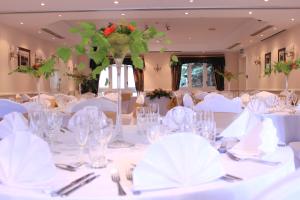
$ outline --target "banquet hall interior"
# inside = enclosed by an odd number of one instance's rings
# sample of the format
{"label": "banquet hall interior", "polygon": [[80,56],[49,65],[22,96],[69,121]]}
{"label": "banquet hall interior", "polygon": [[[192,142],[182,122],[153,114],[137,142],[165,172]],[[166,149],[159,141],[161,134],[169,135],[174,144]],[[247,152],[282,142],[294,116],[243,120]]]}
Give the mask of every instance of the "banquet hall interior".
{"label": "banquet hall interior", "polygon": [[25,0],[1,0],[0,8],[0,200],[70,199],[75,200],[128,199],[180,200],[184,199],[219,200],[299,200],[300,168],[300,107],[298,103],[300,92],[300,10],[300,0],[112,0]]}

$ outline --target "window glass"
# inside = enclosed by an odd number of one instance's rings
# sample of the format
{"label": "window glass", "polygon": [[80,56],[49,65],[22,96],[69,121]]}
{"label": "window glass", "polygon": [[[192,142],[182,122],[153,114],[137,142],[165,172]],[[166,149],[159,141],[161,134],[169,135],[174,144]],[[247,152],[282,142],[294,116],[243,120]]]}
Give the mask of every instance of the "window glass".
{"label": "window glass", "polygon": [[186,64],[183,64],[181,70],[180,86],[181,87],[188,87],[188,66],[190,65]]}
{"label": "window glass", "polygon": [[127,78],[128,82],[128,88],[135,88],[135,83],[133,70],[132,66],[128,65],[128,69],[127,67],[128,71],[128,80]]}
{"label": "window glass", "polygon": [[192,87],[203,87],[203,64],[201,63],[196,63],[191,65],[192,70],[191,75],[192,73]]}
{"label": "window glass", "polygon": [[210,64],[208,65],[207,66],[207,86],[209,87],[216,86],[215,75],[215,73],[212,65]]}

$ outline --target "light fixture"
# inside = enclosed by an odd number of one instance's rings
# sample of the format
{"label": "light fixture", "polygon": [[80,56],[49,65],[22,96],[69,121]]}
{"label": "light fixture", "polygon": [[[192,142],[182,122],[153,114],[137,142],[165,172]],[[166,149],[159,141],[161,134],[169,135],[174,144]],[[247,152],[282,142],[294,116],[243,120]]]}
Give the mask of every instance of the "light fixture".
{"label": "light fixture", "polygon": [[42,1],[41,6],[45,6],[45,3],[43,2]]}
{"label": "light fixture", "polygon": [[257,65],[261,65],[261,59],[259,55],[254,61],[254,64]]}
{"label": "light fixture", "polygon": [[154,66],[153,70],[154,68],[154,71],[158,72],[163,68],[157,64],[158,65]]}
{"label": "light fixture", "polygon": [[295,21],[295,19],[293,18],[291,18],[291,21]]}
{"label": "light fixture", "polygon": [[190,13],[186,12],[183,14],[187,15]]}
{"label": "light fixture", "polygon": [[265,35],[262,34],[259,36],[263,37]]}
{"label": "light fixture", "polygon": [[193,0],[189,0],[190,3],[193,3],[195,1]]}
{"label": "light fixture", "polygon": [[249,11],[249,15],[252,15],[254,13],[251,11]]}
{"label": "light fixture", "polygon": [[61,13],[60,15],[59,13],[58,17],[62,17]]}
{"label": "light fixture", "polygon": [[123,16],[125,16],[125,13],[120,14]]}
{"label": "light fixture", "polygon": [[19,23],[22,25],[25,23],[21,22]]}
{"label": "light fixture", "polygon": [[119,4],[119,1],[114,1],[114,4]]}
{"label": "light fixture", "polygon": [[268,2],[270,0],[265,0],[263,1]]}

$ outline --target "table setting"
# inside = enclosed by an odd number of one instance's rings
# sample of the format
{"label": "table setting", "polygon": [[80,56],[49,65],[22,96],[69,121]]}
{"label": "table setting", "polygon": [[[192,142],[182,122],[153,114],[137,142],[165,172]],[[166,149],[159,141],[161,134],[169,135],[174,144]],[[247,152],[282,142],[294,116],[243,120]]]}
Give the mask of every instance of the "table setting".
{"label": "table setting", "polygon": [[[245,136],[233,140],[234,136],[227,137],[217,133],[213,112],[205,111],[195,111],[180,106],[169,110],[165,117],[159,116],[159,105],[149,105],[137,111],[137,125],[131,125],[123,126],[123,139],[133,145],[128,148],[109,148],[115,137],[113,122],[102,111],[92,106],[87,107],[73,114],[68,122],[67,127],[63,127],[61,114],[56,111],[38,111],[29,114],[28,120],[21,113],[9,113],[0,123],[0,127],[6,127],[4,136],[0,130],[1,139],[0,146],[0,199],[99,199],[198,199],[252,199],[275,181],[294,171],[293,151],[287,146],[278,146],[276,131],[271,120],[257,121],[255,131],[246,131]],[[253,190],[253,183],[258,187]]]}

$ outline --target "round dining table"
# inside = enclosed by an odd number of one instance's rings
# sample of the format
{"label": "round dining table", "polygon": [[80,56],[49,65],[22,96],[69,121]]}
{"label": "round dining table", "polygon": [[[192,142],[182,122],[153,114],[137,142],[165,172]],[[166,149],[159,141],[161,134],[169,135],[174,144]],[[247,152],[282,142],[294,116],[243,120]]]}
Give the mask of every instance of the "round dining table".
{"label": "round dining table", "polygon": [[283,112],[277,112],[260,115],[264,118],[268,118],[272,119],[274,126],[276,127],[277,133],[278,138],[281,143],[286,144],[293,142],[300,141],[300,111],[296,111],[295,113]]}
{"label": "round dining table", "polygon": [[[77,200],[115,200],[119,199],[156,200],[168,200],[197,199],[206,200],[210,199],[219,200],[242,200],[252,199],[264,190],[280,179],[291,173],[295,170],[293,152],[288,146],[280,147],[273,153],[264,157],[265,160],[271,161],[282,162],[279,165],[273,166],[247,161],[236,161],[232,160],[225,154],[220,155],[223,167],[226,173],[242,178],[242,181],[229,182],[221,179],[193,186],[188,186],[177,188],[153,191],[134,191],[134,183],[126,178],[126,173],[136,165],[138,165],[149,145],[146,136],[138,133],[135,126],[123,126],[124,139],[135,144],[133,147],[120,149],[107,149],[106,155],[108,160],[107,167],[99,169],[94,169],[89,166],[89,159],[87,149],[84,154],[86,165],[80,167],[75,171],[68,171],[57,168],[56,176],[50,181],[45,189],[38,189],[34,188],[30,189],[15,188],[6,186],[0,184],[0,200],[52,200],[56,199]],[[74,137],[74,133],[66,131],[57,135],[53,147],[53,159],[55,163],[66,164],[74,163],[79,161],[79,148]],[[93,181],[77,190],[66,197],[52,197],[51,192],[63,187],[72,181],[90,172],[101,175]],[[118,170],[121,178],[121,184],[128,195],[119,197],[116,183],[112,182],[111,172]]]}

